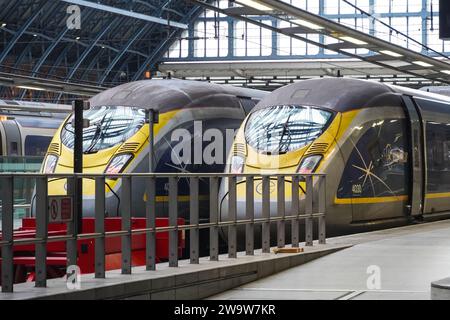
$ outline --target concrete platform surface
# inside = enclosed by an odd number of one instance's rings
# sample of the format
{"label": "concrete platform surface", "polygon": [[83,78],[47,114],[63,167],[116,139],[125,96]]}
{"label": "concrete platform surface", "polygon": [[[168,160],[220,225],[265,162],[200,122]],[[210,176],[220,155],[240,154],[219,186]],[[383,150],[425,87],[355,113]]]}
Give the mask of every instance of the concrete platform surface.
{"label": "concrete platform surface", "polygon": [[239,287],[211,297],[211,299],[227,299],[232,300],[255,299],[337,299],[347,300],[354,299],[430,299],[431,282],[450,276],[450,220],[421,224],[404,227],[327,239],[328,244],[353,244],[353,246],[332,254]]}
{"label": "concrete platform surface", "polygon": [[13,293],[0,293],[0,300],[47,299],[61,299],[65,300],[80,299],[143,299],[147,300],[176,299],[201,299],[270,275],[307,262],[348,247],[348,245],[338,244],[332,244],[320,245],[316,243],[311,247],[305,247],[304,252],[295,254],[287,253],[262,253],[261,250],[255,250],[254,256],[246,256],[244,252],[238,253],[238,258],[230,258],[226,255],[219,255],[219,261],[211,261],[207,258],[201,258],[199,264],[190,264],[188,260],[179,260],[179,267],[169,267],[167,262],[158,264],[156,271],[146,271],[144,267],[134,267],[131,275],[123,275],[119,270],[107,271],[105,279],[95,279],[93,274],[81,275],[80,289],[67,287],[67,281],[63,278],[47,280],[47,288],[36,288],[33,282],[16,284]]}

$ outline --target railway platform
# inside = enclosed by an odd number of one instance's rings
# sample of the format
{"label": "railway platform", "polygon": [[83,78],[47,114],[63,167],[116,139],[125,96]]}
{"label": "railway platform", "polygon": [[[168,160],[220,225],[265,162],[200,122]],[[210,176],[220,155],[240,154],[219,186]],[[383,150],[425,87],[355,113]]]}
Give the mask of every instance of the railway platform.
{"label": "railway platform", "polygon": [[326,239],[328,244],[337,245],[347,244],[351,247],[257,281],[252,282],[211,297],[211,299],[239,300],[246,299],[335,299],[343,300],[376,299],[413,299],[426,300],[431,298],[431,283],[450,276],[450,221],[439,221],[403,227]]}
{"label": "railway platform", "polygon": [[168,263],[159,263],[156,271],[147,271],[145,267],[135,267],[132,274],[127,275],[121,274],[120,270],[107,271],[104,279],[94,278],[92,274],[82,275],[79,281],[80,288],[68,288],[66,278],[49,279],[45,288],[35,287],[34,282],[28,282],[16,284],[13,293],[0,293],[0,300],[56,299],[60,300],[93,299],[129,299],[144,300],[201,299],[267,276],[349,247],[344,244],[327,244],[323,245],[315,243],[314,246],[304,248],[303,252],[294,254],[286,253],[264,253],[256,249],[254,255],[249,256],[242,252],[238,253],[237,258],[229,258],[226,254],[220,255],[218,261],[210,261],[209,257],[199,258],[199,264],[190,264],[189,260],[180,260],[177,268],[170,267]]}

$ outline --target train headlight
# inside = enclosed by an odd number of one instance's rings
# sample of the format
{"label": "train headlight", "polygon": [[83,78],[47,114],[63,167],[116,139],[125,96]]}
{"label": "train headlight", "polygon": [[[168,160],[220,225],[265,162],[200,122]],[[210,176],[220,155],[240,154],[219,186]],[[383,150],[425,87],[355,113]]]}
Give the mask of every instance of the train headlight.
{"label": "train headlight", "polygon": [[299,167],[298,168],[297,173],[304,174],[310,174],[314,172],[318,166],[323,156],[319,155],[312,155],[314,156],[310,156],[303,159]]}
{"label": "train headlight", "polygon": [[51,174],[55,172],[56,167],[58,160],[58,156],[50,154],[46,157],[46,159],[43,173],[47,174]]}
{"label": "train headlight", "polygon": [[112,159],[107,166],[105,170],[106,175],[107,174],[117,174],[122,172],[128,164],[132,158],[132,154],[119,154],[112,158]]}
{"label": "train headlight", "polygon": [[243,172],[244,168],[245,160],[242,156],[234,155],[233,157],[232,155],[231,161],[230,172],[234,174],[239,174]]}

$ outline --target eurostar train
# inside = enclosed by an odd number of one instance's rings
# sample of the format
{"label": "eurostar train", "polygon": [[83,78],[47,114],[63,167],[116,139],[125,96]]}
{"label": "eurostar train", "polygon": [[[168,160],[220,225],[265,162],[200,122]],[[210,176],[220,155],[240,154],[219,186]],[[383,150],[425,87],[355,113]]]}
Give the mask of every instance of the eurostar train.
{"label": "eurostar train", "polygon": [[[215,151],[224,155],[224,159],[216,159],[215,163],[204,162],[202,154],[211,142],[202,136],[208,129],[217,130],[225,137],[227,130],[236,130],[248,113],[267,92],[208,83],[173,79],[174,80],[147,80],[128,83],[105,91],[90,99],[90,109],[84,112],[84,118],[90,120],[90,126],[83,131],[83,173],[144,173],[149,171],[148,158],[148,139],[149,125],[145,123],[145,109],[152,109],[159,112],[159,123],[155,124],[154,155],[155,172],[173,173],[196,172],[224,172],[227,150]],[[72,115],[57,130],[49,148],[41,171],[45,173],[66,173],[73,172],[74,129],[72,125]],[[121,179],[106,179],[106,216],[120,216]],[[132,190],[133,216],[145,216],[145,179],[133,179]],[[94,215],[94,204],[95,184],[93,180],[83,179],[83,216],[90,216]],[[168,216],[168,193],[167,182],[157,178],[157,216]],[[49,182],[48,191],[50,195],[66,195],[67,184],[66,179],[57,179]],[[189,203],[189,188],[188,179],[180,179],[179,184],[179,202]],[[209,192],[207,183],[200,182],[200,195],[208,196]],[[178,144],[182,142],[193,148],[185,152],[178,152]],[[179,204],[180,217],[185,216],[188,209]],[[178,129],[178,133],[188,133],[184,140],[181,135],[171,136]],[[229,147],[233,141],[234,133],[230,138]],[[225,144],[220,144],[220,148],[226,148]]]}
{"label": "eurostar train", "polygon": [[[276,90],[262,100],[245,119],[236,136],[226,171],[237,173],[326,173],[326,221],[328,234],[341,234],[400,225],[426,218],[434,219],[447,217],[450,212],[450,99],[444,96],[369,81],[340,78],[324,78],[303,81]],[[245,215],[245,179],[238,182],[237,188],[238,202],[238,218],[243,219]],[[221,186],[221,220],[227,220],[228,189],[224,181]],[[255,181],[255,215],[261,217],[261,181]],[[276,215],[276,201],[277,179],[273,178],[270,185],[271,201],[271,215]],[[286,212],[290,211],[291,183],[287,177],[285,181],[286,199]],[[300,182],[300,191],[305,184]]]}
{"label": "eurostar train", "polygon": [[0,157],[25,157],[44,156],[55,133],[58,128],[70,112],[71,107],[67,105],[63,105],[35,102],[7,100],[0,100]]}

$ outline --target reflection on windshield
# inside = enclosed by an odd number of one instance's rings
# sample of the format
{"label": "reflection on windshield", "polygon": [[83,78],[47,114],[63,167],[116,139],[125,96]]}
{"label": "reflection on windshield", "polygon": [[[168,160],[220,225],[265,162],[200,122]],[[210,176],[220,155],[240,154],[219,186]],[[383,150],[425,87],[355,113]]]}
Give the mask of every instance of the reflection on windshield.
{"label": "reflection on windshield", "polygon": [[259,110],[252,114],[248,120],[245,130],[245,136],[248,144],[260,151],[268,153],[284,153],[301,148],[311,142],[319,136],[325,127],[333,113],[327,111],[309,107],[293,106],[281,105],[283,106],[275,106]]}
{"label": "reflection on windshield", "polygon": [[[143,109],[133,107],[111,106],[94,107],[84,112],[83,117],[90,121],[90,126],[83,129],[83,151],[86,153],[93,153],[103,149],[106,149],[122,143],[135,134],[145,123],[145,113]],[[65,124],[61,133],[61,139],[63,144],[69,148],[73,149],[74,145],[74,129],[72,125],[73,114]]]}

